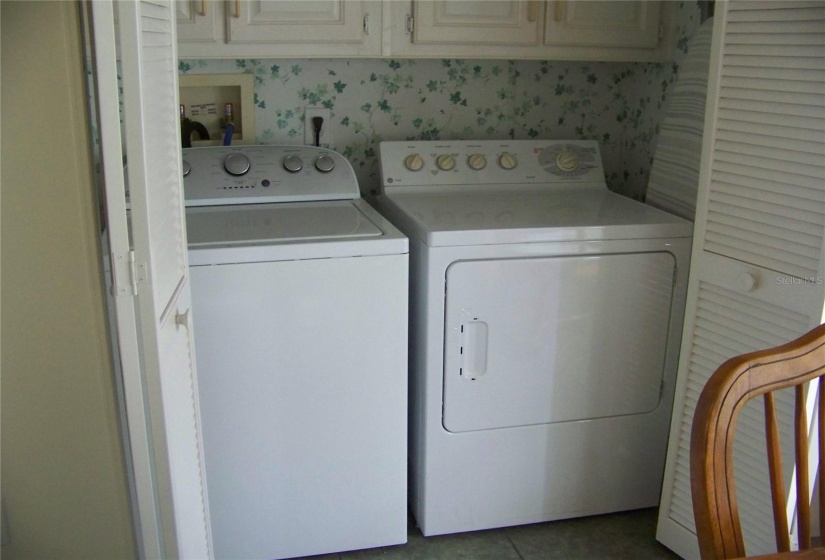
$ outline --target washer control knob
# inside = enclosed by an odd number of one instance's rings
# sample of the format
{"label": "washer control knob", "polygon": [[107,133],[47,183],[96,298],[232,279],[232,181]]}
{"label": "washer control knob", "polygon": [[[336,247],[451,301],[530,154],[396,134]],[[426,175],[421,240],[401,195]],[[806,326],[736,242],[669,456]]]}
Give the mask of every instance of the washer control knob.
{"label": "washer control knob", "polygon": [[234,176],[241,176],[248,172],[250,168],[250,161],[245,155],[238,153],[231,153],[224,160],[224,169],[230,174]]}
{"label": "washer control knob", "polygon": [[317,170],[323,173],[327,173],[333,170],[335,164],[334,160],[331,156],[327,155],[320,155],[315,161],[315,166]]}
{"label": "washer control knob", "polygon": [[182,159],[182,167],[183,177],[185,177],[189,175],[191,171],[191,166],[188,161],[184,159],[183,161]]}
{"label": "washer control knob", "polygon": [[487,164],[486,157],[482,154],[473,154],[468,157],[467,163],[469,167],[474,170],[481,170],[485,168]]}
{"label": "washer control knob", "polygon": [[288,156],[284,159],[283,164],[284,169],[291,173],[296,173],[300,171],[303,167],[303,160],[297,155],[293,154]]}
{"label": "washer control knob", "polygon": [[508,152],[504,152],[498,157],[498,162],[501,167],[506,170],[511,170],[515,168],[518,164],[516,156]]}
{"label": "washer control knob", "polygon": [[404,160],[404,164],[407,169],[414,172],[418,171],[422,169],[424,165],[424,160],[420,155],[416,153],[407,156]]}
{"label": "washer control knob", "polygon": [[570,151],[566,150],[558,154],[556,160],[556,164],[559,169],[564,172],[573,172],[578,166],[578,158],[576,154]]}
{"label": "washer control knob", "polygon": [[444,154],[437,157],[436,162],[437,167],[442,170],[446,171],[450,171],[454,168],[456,163],[455,159],[452,155],[448,154]]}

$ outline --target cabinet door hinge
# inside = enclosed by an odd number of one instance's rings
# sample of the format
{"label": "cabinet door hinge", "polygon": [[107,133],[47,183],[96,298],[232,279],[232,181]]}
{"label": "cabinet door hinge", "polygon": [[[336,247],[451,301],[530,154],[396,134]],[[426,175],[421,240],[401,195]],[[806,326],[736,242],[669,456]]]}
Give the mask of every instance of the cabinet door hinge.
{"label": "cabinet door hinge", "polygon": [[127,296],[129,297],[138,295],[138,283],[142,279],[138,277],[134,251],[130,251],[123,253],[112,252],[111,257],[111,266],[112,296]]}
{"label": "cabinet door hinge", "polygon": [[369,13],[366,13],[363,18],[363,31],[365,36],[367,36],[370,34],[369,19]]}
{"label": "cabinet door hinge", "polygon": [[412,15],[411,14],[407,14],[406,19],[406,33],[410,35],[413,33],[414,27],[414,19]]}

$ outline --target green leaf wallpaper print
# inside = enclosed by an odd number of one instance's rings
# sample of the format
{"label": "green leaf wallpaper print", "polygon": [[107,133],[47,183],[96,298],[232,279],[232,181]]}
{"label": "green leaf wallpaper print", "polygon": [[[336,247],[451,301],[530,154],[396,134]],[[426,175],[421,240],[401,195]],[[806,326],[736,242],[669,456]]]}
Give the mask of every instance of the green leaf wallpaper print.
{"label": "green leaf wallpaper print", "polygon": [[599,140],[609,188],[642,200],[669,89],[675,80],[686,43],[700,23],[697,2],[680,2],[677,9],[677,46],[672,63],[633,63],[428,59],[187,60],[179,62],[179,73],[252,73],[255,77],[255,120],[258,144],[298,143],[304,139],[304,108],[315,106],[330,109],[331,148],[342,153],[354,165],[364,194],[378,188],[377,144],[384,140],[515,139],[592,139]]}

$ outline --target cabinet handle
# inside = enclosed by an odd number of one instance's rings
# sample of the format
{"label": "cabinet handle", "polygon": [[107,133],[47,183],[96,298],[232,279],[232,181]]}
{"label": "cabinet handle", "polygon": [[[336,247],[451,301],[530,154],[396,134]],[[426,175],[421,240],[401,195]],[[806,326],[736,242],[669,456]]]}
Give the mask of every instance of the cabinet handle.
{"label": "cabinet handle", "polygon": [[565,0],[557,0],[555,4],[554,17],[555,22],[562,22],[564,19],[566,5],[565,7]]}
{"label": "cabinet handle", "polygon": [[188,309],[182,313],[176,313],[175,320],[176,328],[181,326],[188,329],[189,321],[189,309]]}
{"label": "cabinet handle", "polygon": [[532,23],[537,21],[538,13],[538,0],[530,0],[528,10],[528,22]]}
{"label": "cabinet handle", "polygon": [[240,0],[235,0],[234,3],[233,17],[238,18],[240,17]]}
{"label": "cabinet handle", "polygon": [[742,292],[749,292],[753,290],[757,287],[759,283],[758,278],[755,274],[747,272],[742,272],[737,276],[735,280],[737,288]]}
{"label": "cabinet handle", "polygon": [[200,4],[200,8],[199,15],[204,16],[208,15],[207,14],[207,7],[206,0],[201,0]]}

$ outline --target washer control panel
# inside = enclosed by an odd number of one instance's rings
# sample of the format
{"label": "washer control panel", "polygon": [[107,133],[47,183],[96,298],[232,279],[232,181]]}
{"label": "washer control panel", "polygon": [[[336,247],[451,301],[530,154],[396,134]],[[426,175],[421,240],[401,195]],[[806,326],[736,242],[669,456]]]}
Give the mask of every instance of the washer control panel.
{"label": "washer control panel", "polygon": [[304,146],[272,145],[190,148],[182,150],[185,206],[196,206],[354,199],[360,197],[358,182],[352,166],[342,155],[328,149]]}
{"label": "washer control panel", "polygon": [[406,141],[382,142],[379,149],[382,186],[386,189],[408,186],[493,185],[538,184],[604,184],[605,179],[597,141],[514,140],[508,141]]}

